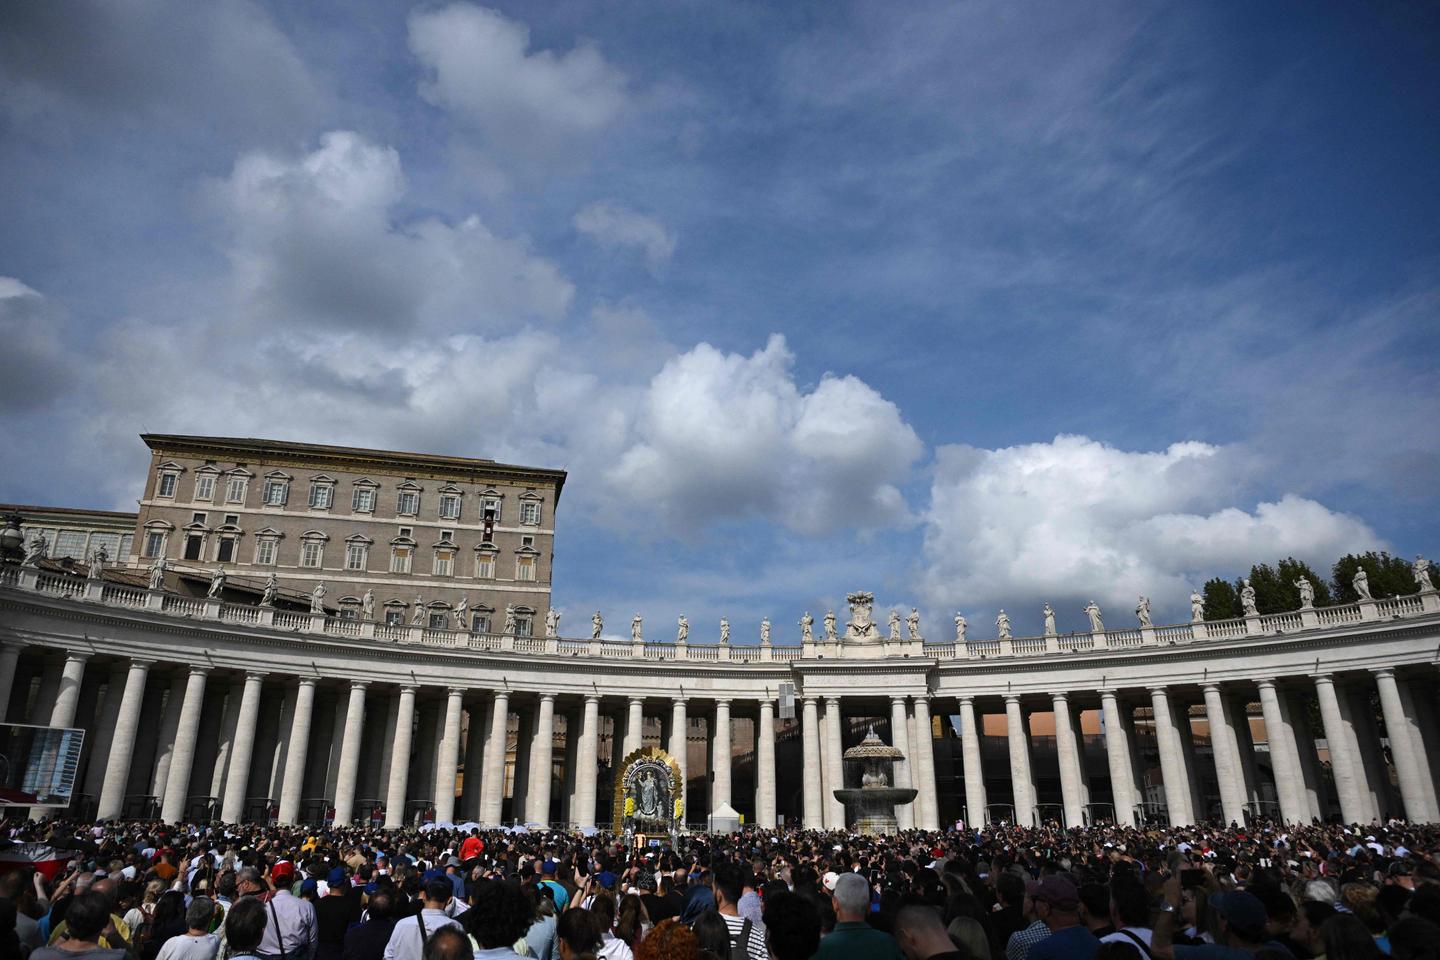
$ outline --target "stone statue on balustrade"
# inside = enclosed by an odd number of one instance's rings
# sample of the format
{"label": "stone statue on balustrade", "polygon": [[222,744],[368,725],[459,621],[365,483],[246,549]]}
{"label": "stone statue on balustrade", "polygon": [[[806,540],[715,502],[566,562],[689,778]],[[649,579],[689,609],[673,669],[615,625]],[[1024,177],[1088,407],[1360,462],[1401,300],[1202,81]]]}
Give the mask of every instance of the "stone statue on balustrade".
{"label": "stone statue on balustrade", "polygon": [[24,558],[22,564],[28,566],[36,566],[39,560],[45,557],[47,553],[48,545],[43,535],[37,532],[32,535],[26,546]]}
{"label": "stone statue on balustrade", "polygon": [[1368,575],[1364,568],[1359,568],[1352,580],[1352,585],[1360,600],[1365,601],[1370,601],[1374,599],[1371,593],[1370,587],[1368,583]]}
{"label": "stone statue on balustrade", "polygon": [[643,621],[641,615],[637,612],[632,619],[630,633],[632,642],[643,642]]}
{"label": "stone statue on balustrade", "polygon": [[515,635],[517,627],[517,615],[513,604],[507,604],[505,609],[503,631],[504,635],[511,636]]}
{"label": "stone statue on balustrade", "polygon": [[207,594],[207,598],[220,598],[226,584],[226,574],[223,568],[218,567],[213,571]]}
{"label": "stone statue on balustrade", "polygon": [[888,629],[889,627],[888,639],[892,641],[898,641],[901,639],[900,626],[901,621],[898,612],[892,609],[889,614],[888,621]]}
{"label": "stone statue on balustrade", "polygon": [[[688,641],[689,627],[688,619],[682,613],[677,620],[677,627],[676,644],[683,644]],[[726,628],[722,619],[722,634]]]}
{"label": "stone statue on balustrade", "polygon": [[912,607],[910,612],[906,619],[907,630],[909,640],[914,641],[919,641],[922,639],[920,631],[918,610]]}
{"label": "stone statue on balustrade", "polygon": [[562,612],[552,607],[546,613],[544,624],[544,636],[548,638],[554,638],[558,636],[558,626],[562,616]]}
{"label": "stone statue on balustrade", "polygon": [[104,547],[100,545],[91,555],[89,567],[87,573],[88,578],[94,580],[101,580],[103,576],[104,565],[108,557]]}
{"label": "stone statue on balustrade", "polygon": [[[848,594],[847,599],[850,609],[850,615],[845,636],[845,641],[863,643],[878,642],[881,638],[878,625],[873,620],[873,594],[861,591]],[[827,633],[829,628],[829,622],[827,618]]]}
{"label": "stone statue on balustrade", "polygon": [[600,611],[597,610],[592,617],[592,640],[600,640],[602,635],[603,627],[603,619]]}
{"label": "stone statue on balustrade", "polygon": [[813,642],[813,632],[814,618],[807,610],[803,615],[799,622],[801,629],[803,643],[809,643]]}
{"label": "stone statue on balustrade", "polygon": [[1436,589],[1431,577],[1431,562],[1422,555],[1417,555],[1412,568],[1412,575],[1420,592],[1428,592]]}
{"label": "stone statue on balustrade", "polygon": [[720,645],[728,645],[730,641],[730,624],[727,618],[722,617],[720,623]]}
{"label": "stone statue on balustrade", "polygon": [[824,634],[824,638],[827,643],[832,643],[836,642],[838,638],[836,628],[836,616],[833,610],[828,610],[823,619]]}
{"label": "stone statue on balustrade", "polygon": [[1012,638],[1011,625],[1011,620],[1002,607],[997,617],[996,624],[999,638],[1003,640]]}
{"label": "stone statue on balustrade", "polygon": [[[373,589],[367,589],[361,598],[362,606],[362,616],[365,621],[374,621],[375,605],[375,595]],[[266,589],[270,589],[270,585],[267,581]],[[273,573],[270,579],[274,580]]]}
{"label": "stone statue on balustrade", "polygon": [[1152,627],[1153,623],[1151,617],[1151,602],[1149,598],[1141,595],[1135,610],[1139,623],[1142,628]]}
{"label": "stone statue on balustrade", "polygon": [[1057,635],[1055,611],[1047,601],[1043,609],[1044,625],[1044,635],[1048,637]]}
{"label": "stone statue on balustrade", "polygon": [[762,618],[760,626],[760,640],[762,646],[768,646],[771,642],[772,625],[768,617]]}
{"label": "stone statue on balustrade", "polygon": [[1105,629],[1101,615],[1101,610],[1097,603],[1092,599],[1083,609],[1090,623],[1090,628],[1092,633],[1103,633]]}
{"label": "stone statue on balustrade", "polygon": [[314,588],[311,593],[311,613],[316,613],[321,614],[325,613],[324,601],[327,591],[325,584],[322,580]]}
{"label": "stone statue on balustrade", "polygon": [[423,596],[417,595],[413,603],[413,609],[410,623],[414,625],[424,624],[425,612]]}
{"label": "stone statue on balustrade", "polygon": [[1315,592],[1312,582],[1306,576],[1302,576],[1293,583],[1299,591],[1301,609],[1313,609]]}
{"label": "stone statue on balustrade", "polygon": [[[273,607],[278,594],[279,584],[277,575],[271,572],[263,586],[260,606]],[[373,591],[367,591],[366,596],[368,600],[367,611],[367,619],[373,618]]]}
{"label": "stone statue on balustrade", "polygon": [[1203,621],[1204,617],[1204,603],[1203,598],[1200,593],[1193,590],[1190,596],[1191,620],[1194,624]]}
{"label": "stone statue on balustrade", "polygon": [[452,611],[452,615],[455,625],[455,629],[463,631],[468,630],[468,618],[469,612],[468,597],[462,595],[459,601]]}
{"label": "stone statue on balustrade", "polygon": [[955,642],[959,644],[966,644],[967,621],[963,614],[957,611],[954,618],[955,630]]}
{"label": "stone statue on balustrade", "polygon": [[1245,617],[1259,616],[1256,600],[1256,592],[1249,579],[1244,579],[1240,596],[1243,612]]}
{"label": "stone statue on balustrade", "polygon": [[167,565],[164,557],[157,557],[150,565],[148,569],[149,576],[148,589],[155,591],[163,590]]}

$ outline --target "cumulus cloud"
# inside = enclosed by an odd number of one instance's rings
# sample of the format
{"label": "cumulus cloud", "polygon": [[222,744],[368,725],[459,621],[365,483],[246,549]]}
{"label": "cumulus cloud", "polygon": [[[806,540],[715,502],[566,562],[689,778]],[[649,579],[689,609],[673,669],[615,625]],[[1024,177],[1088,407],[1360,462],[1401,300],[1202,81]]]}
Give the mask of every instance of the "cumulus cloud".
{"label": "cumulus cloud", "polygon": [[583,42],[563,54],[548,50],[530,51],[529,28],[493,10],[462,1],[436,9],[413,11],[409,19],[409,47],[428,72],[420,94],[481,134],[490,149],[531,158],[553,157],[567,147],[598,133],[620,114],[627,104],[626,77],[607,62],[595,45]]}
{"label": "cumulus cloud", "polygon": [[[1180,612],[1192,587],[1214,575],[1234,575],[1254,563],[1291,555],[1326,563],[1348,550],[1374,547],[1380,538],[1361,520],[1296,495],[1258,504],[1252,512],[1229,505],[1245,485],[1249,466],[1237,451],[1198,442],[1177,443],[1157,452],[1127,452],[1082,436],[1058,436],[1054,441],[990,450],[959,446],[939,448],[925,518],[923,593],[936,606],[1027,611],[1049,601],[1077,629],[1083,621],[1078,609],[1088,598],[1128,611],[1142,594],[1152,597],[1158,611]],[[1108,625],[1133,622],[1117,610]]]}
{"label": "cumulus cloud", "polygon": [[533,252],[526,240],[499,236],[473,215],[453,224],[433,218],[399,222],[395,211],[407,188],[398,152],[351,131],[325,133],[317,150],[297,157],[258,151],[241,156],[228,179],[212,185],[208,195],[226,227],[225,249],[231,260],[236,291],[253,316],[285,322],[379,329],[461,325],[482,330],[509,328],[526,319],[553,320],[566,313],[574,287],[553,264]]}
{"label": "cumulus cloud", "polygon": [[5,375],[0,377],[0,399],[10,411],[31,411],[42,407],[65,391],[64,368],[64,353],[59,334],[64,314],[55,304],[17,279],[0,276],[0,342],[5,344]]}
{"label": "cumulus cloud", "polygon": [[793,358],[782,336],[772,334],[765,348],[748,356],[724,353],[704,342],[672,360],[652,380],[642,402],[634,441],[604,477],[611,490],[645,498],[661,521],[679,531],[723,518],[766,517],[800,533],[817,534],[836,527],[880,527],[902,520],[907,510],[897,487],[921,452],[921,442],[895,406],[857,378],[827,376],[808,393],[795,383],[792,373]]}
{"label": "cumulus cloud", "polygon": [[651,271],[655,272],[669,260],[675,249],[675,238],[658,220],[630,209],[614,201],[597,201],[586,206],[576,213],[572,221],[576,230],[606,249],[633,248],[642,252]]}

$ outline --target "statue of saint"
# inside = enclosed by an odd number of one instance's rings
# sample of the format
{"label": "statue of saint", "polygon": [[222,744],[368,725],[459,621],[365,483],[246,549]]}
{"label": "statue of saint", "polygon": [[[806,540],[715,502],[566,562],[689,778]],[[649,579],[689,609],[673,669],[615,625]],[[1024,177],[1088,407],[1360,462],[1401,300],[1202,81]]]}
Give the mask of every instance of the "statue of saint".
{"label": "statue of saint", "polygon": [[1139,623],[1141,627],[1153,627],[1151,616],[1151,603],[1149,597],[1141,596],[1135,610]]}
{"label": "statue of saint", "polygon": [[719,626],[720,631],[719,636],[719,643],[722,645],[728,645],[730,641],[730,634],[731,626],[727,618],[722,617]]}
{"label": "statue of saint", "polygon": [[320,581],[314,588],[311,593],[311,612],[323,614],[325,612],[324,605],[324,601],[327,591],[324,582]]}
{"label": "statue of saint", "polygon": [[836,617],[833,610],[828,610],[823,620],[824,630],[824,638],[827,643],[833,643],[837,641],[838,637],[836,631]]}
{"label": "statue of saint", "polygon": [[374,621],[375,603],[375,595],[373,589],[367,589],[362,597],[362,615],[364,620],[369,621]]}
{"label": "statue of saint", "polygon": [[1242,608],[1245,616],[1259,616],[1256,600],[1256,592],[1249,579],[1244,579],[1240,596],[1242,604]]}
{"label": "statue of saint", "polygon": [[1201,622],[1204,618],[1204,602],[1201,594],[1192,590],[1190,597],[1191,614],[1192,622]]}
{"label": "statue of saint", "polygon": [[207,598],[220,598],[226,583],[226,574],[223,568],[217,566],[212,574],[211,581],[207,593]]}
{"label": "statue of saint", "polygon": [[803,615],[799,622],[802,629],[802,643],[813,643],[813,630],[814,618],[807,610]]}
{"label": "statue of saint", "polygon": [[889,630],[889,638],[892,642],[901,640],[900,627],[900,618],[898,612],[892,609],[890,612],[888,620]]}
{"label": "statue of saint", "polygon": [[1420,592],[1434,591],[1435,587],[1431,579],[1431,562],[1422,555],[1417,555],[1412,568],[1412,575]]}
{"label": "statue of saint", "polygon": [[[679,616],[677,623],[677,629],[676,644],[683,644],[688,641],[689,625],[688,620],[684,614]],[[722,624],[722,633],[725,630]]]}
{"label": "statue of saint", "polygon": [[164,556],[155,559],[149,567],[149,582],[148,586],[150,590],[155,591],[163,590],[164,586],[164,582],[167,565]]}
{"label": "statue of saint", "polygon": [[103,546],[100,546],[92,553],[87,574],[90,579],[97,580],[104,579],[102,578],[105,563],[107,559],[107,554]]}
{"label": "statue of saint", "polygon": [[423,597],[417,595],[414,601],[412,615],[410,623],[413,625],[419,625],[425,623],[425,617],[426,609],[424,605]]}
{"label": "statue of saint", "polygon": [[954,617],[955,631],[955,642],[963,645],[966,641],[966,633],[968,624],[966,619],[958,610]]}
{"label": "statue of saint", "polygon": [[[46,557],[48,546],[47,542],[41,533],[35,532],[27,543],[23,564],[27,566],[36,566],[41,558]],[[163,558],[159,558],[162,563]]]}
{"label": "statue of saint", "polygon": [[769,645],[771,641],[771,622],[767,617],[762,619],[760,627],[760,637],[762,645]]}
{"label": "statue of saint", "polygon": [[1044,625],[1044,636],[1057,636],[1055,612],[1050,604],[1047,601],[1043,609]]}
{"label": "statue of saint", "polygon": [[1104,628],[1101,616],[1101,609],[1093,599],[1084,607],[1084,611],[1088,617],[1092,633],[1104,633]]}
{"label": "statue of saint", "polygon": [[1358,569],[1352,580],[1352,585],[1360,600],[1365,601],[1369,601],[1374,599],[1371,593],[1368,581],[1368,575],[1363,567]]}
{"label": "statue of saint", "polygon": [[561,619],[562,613],[553,607],[547,610],[545,618],[545,637],[550,638],[554,638],[558,636],[558,625]]}
{"label": "statue of saint", "polygon": [[643,642],[643,623],[641,615],[637,612],[632,619],[631,626],[631,636],[632,642]]}
{"label": "statue of saint", "polygon": [[918,609],[912,608],[906,619],[909,640],[918,641],[922,639],[920,632]]}
{"label": "statue of saint", "polygon": [[597,610],[592,617],[592,640],[600,640],[603,629],[603,619],[600,611]]}
{"label": "statue of saint", "polygon": [[1314,597],[1314,587],[1308,577],[1302,576],[1293,583],[1299,591],[1301,605],[1301,609],[1309,609],[1313,607]]}
{"label": "statue of saint", "polygon": [[456,630],[464,631],[468,629],[468,616],[469,610],[468,601],[468,597],[462,595],[457,605],[453,608],[452,614]]}
{"label": "statue of saint", "polygon": [[[272,572],[268,577],[262,590],[261,606],[273,607],[278,593],[278,577]],[[366,595],[369,599],[370,611],[373,615],[373,590]]]}
{"label": "statue of saint", "polygon": [[512,636],[516,633],[517,617],[513,604],[507,604],[504,615],[504,634],[508,636]]}
{"label": "statue of saint", "polygon": [[637,785],[639,794],[637,808],[640,815],[647,819],[656,819],[663,816],[659,795],[659,786],[653,771],[646,770],[638,780]]}
{"label": "statue of saint", "polygon": [[997,617],[996,623],[1000,639],[1012,639],[1010,618],[1002,608]]}

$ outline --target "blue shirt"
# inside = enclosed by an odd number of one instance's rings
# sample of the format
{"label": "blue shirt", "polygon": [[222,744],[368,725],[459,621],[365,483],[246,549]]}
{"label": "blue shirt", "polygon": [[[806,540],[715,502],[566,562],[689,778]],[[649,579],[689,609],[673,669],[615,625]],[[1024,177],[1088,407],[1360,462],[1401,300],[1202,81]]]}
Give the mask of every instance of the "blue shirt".
{"label": "blue shirt", "polygon": [[1053,932],[1050,936],[1033,945],[1028,952],[1028,960],[1092,960],[1098,952],[1099,941],[1085,926],[1077,925]]}

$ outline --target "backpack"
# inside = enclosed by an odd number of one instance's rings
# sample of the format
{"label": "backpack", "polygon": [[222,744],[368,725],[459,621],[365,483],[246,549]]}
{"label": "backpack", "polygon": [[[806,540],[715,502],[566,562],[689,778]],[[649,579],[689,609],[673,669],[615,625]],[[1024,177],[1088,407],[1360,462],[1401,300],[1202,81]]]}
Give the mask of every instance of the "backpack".
{"label": "backpack", "polygon": [[745,918],[738,934],[732,934],[730,938],[730,949],[729,960],[750,960],[749,947],[750,938],[753,927],[753,921],[749,918]]}

